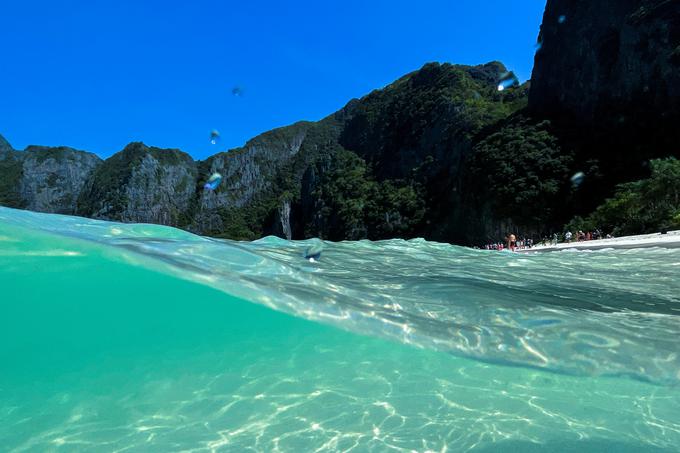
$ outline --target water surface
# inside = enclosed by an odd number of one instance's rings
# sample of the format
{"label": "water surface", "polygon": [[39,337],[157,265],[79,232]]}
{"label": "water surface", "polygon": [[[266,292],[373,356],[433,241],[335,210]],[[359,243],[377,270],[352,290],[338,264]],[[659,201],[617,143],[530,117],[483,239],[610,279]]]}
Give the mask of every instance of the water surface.
{"label": "water surface", "polygon": [[422,240],[327,243],[319,261],[312,263],[301,257],[311,241],[292,242],[270,237],[251,243],[214,240],[155,225],[128,225],[0,208],[0,444],[10,451],[212,451],[676,451],[680,441],[680,367],[677,338],[680,331],[680,249],[612,250],[525,255],[471,250]]}

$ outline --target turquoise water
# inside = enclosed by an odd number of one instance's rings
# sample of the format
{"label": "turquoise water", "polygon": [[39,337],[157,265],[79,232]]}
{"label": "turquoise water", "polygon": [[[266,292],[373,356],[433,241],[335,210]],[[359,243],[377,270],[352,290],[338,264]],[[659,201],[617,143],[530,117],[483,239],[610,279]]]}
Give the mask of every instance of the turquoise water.
{"label": "turquoise water", "polygon": [[120,224],[0,208],[0,451],[204,452],[219,451],[570,452],[671,452],[680,447],[680,250],[652,249],[522,255],[471,250],[422,240],[327,243],[318,263],[301,258],[311,241],[291,242],[269,237],[252,243],[212,240],[162,226]]}

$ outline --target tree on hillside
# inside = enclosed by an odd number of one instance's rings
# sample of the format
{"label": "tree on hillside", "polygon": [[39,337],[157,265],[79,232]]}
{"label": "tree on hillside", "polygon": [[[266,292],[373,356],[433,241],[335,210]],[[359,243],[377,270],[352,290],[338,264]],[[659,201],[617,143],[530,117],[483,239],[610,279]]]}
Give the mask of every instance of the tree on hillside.
{"label": "tree on hillside", "polygon": [[651,176],[646,179],[622,184],[618,186],[615,196],[607,200],[600,206],[585,220],[584,224],[597,227],[617,235],[641,234],[655,232],[664,229],[680,228],[680,161],[672,158],[650,160]]}

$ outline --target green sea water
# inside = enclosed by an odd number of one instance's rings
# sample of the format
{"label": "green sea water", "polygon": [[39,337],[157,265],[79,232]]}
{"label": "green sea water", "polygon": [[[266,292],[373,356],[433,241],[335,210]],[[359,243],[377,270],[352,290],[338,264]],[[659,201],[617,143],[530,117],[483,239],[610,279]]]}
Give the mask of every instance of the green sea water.
{"label": "green sea water", "polygon": [[656,249],[524,255],[470,250],[421,240],[327,243],[319,261],[313,263],[301,257],[311,241],[291,242],[269,237],[252,243],[212,240],[162,226],[121,224],[0,208],[0,451],[187,452],[233,451],[292,452],[334,451],[375,452],[663,452],[680,451],[680,250]]}

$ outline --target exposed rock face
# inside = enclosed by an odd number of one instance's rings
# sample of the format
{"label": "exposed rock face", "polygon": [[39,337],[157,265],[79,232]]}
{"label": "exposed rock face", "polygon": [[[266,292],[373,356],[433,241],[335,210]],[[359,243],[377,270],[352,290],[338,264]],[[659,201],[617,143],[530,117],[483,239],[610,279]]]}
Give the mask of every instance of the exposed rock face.
{"label": "exposed rock face", "polygon": [[19,186],[23,172],[23,168],[21,160],[21,153],[16,152],[6,140],[0,134],[0,205],[18,208],[22,208],[25,204],[20,195],[19,190]]}
{"label": "exposed rock face", "polygon": [[7,140],[1,135],[0,136],[0,159],[3,159],[5,156],[14,151],[13,149]]}
{"label": "exposed rock face", "polygon": [[148,147],[142,143],[132,143],[123,150],[105,161],[95,172],[78,199],[78,214],[89,217],[130,222],[156,223],[166,225],[181,226],[186,224],[196,188],[196,165],[190,156],[178,150]]}
{"label": "exposed rock face", "polygon": [[[450,204],[456,201],[450,190],[461,169],[459,164],[470,148],[473,136],[483,128],[523,106],[526,101],[526,89],[512,89],[501,95],[496,90],[498,78],[507,70],[496,62],[476,67],[432,63],[361,99],[350,101],[345,108],[316,123],[303,122],[264,133],[241,147],[197,163],[179,150],[162,150],[134,142],[98,166],[82,190],[74,187],[67,201],[77,198],[77,215],[129,222],[152,222],[182,227],[198,233],[240,239],[253,239],[266,234],[295,238],[317,235],[338,239],[372,237],[431,235],[432,227],[420,224],[426,209],[430,209],[434,225],[448,213]],[[41,197],[30,208],[48,212],[47,203],[62,208],[56,197],[66,197],[65,192],[40,189]],[[224,177],[216,191],[202,190],[202,183],[215,171]],[[39,175],[54,169],[44,169],[31,160],[29,167]],[[448,233],[445,228],[434,235],[441,240]],[[324,173],[343,180],[335,185]]]}
{"label": "exposed rock face", "polygon": [[102,162],[99,157],[91,153],[76,150],[66,147],[55,147],[29,146],[23,153],[23,172],[20,184],[20,194],[25,203],[24,208],[42,212],[68,214],[74,214],[76,210],[76,202],[82,188],[94,170]]}
{"label": "exposed rock face", "polygon": [[[680,0],[548,0],[530,89],[527,83],[498,92],[497,86],[507,69],[498,61],[475,67],[432,63],[360,99],[351,100],[345,108],[316,123],[303,122],[264,133],[239,148],[196,162],[180,150],[163,150],[134,143],[100,164],[88,154],[64,148],[15,151],[0,136],[0,204],[51,212],[72,212],[77,197],[76,214],[111,220],[160,223],[182,227],[198,233],[240,239],[252,239],[268,234],[297,239],[314,235],[334,239],[421,237],[464,244],[496,239],[510,231],[549,235],[576,214],[587,213],[609,195],[617,183],[642,177],[647,159],[680,152]],[[203,190],[202,185],[214,171],[222,174],[223,182],[215,191]],[[573,189],[568,178],[578,170],[587,174],[579,192]]]}
{"label": "exposed rock face", "polygon": [[552,120],[563,147],[575,151],[576,171],[585,171],[586,179],[580,191],[564,207],[564,211],[585,215],[612,193],[616,184],[649,176],[648,159],[680,154],[680,23],[680,1],[674,0],[548,0],[540,35],[542,46],[536,55],[529,99],[529,111],[535,118]]}
{"label": "exposed rock face", "polygon": [[200,164],[201,171],[200,178],[206,179],[215,172],[220,173],[224,179],[216,191],[199,191],[194,220],[191,224],[191,230],[203,233],[218,233],[228,227],[225,223],[232,220],[229,211],[256,203],[258,198],[272,190],[278,173],[289,164],[299,151],[312,123],[301,122],[290,126],[269,131],[249,141],[244,147],[215,155]]}
{"label": "exposed rock face", "polygon": [[[548,0],[539,39],[543,45],[536,55],[530,94],[530,107],[534,113],[551,116],[556,115],[572,117],[583,123],[609,121],[639,121],[644,113],[655,113],[656,120],[680,116],[680,2],[673,0],[626,0],[604,1],[580,0]],[[626,119],[627,114],[636,115]]]}
{"label": "exposed rock face", "polygon": [[272,229],[272,233],[278,236],[289,240],[292,239],[291,216],[291,204],[289,200],[284,200],[278,210],[276,211],[274,225]]}
{"label": "exposed rock face", "polygon": [[0,136],[0,205],[22,208],[43,212],[69,214],[74,214],[78,195],[95,168],[101,163],[101,159],[94,154],[63,147],[30,146],[22,152],[15,151],[4,138]]}

